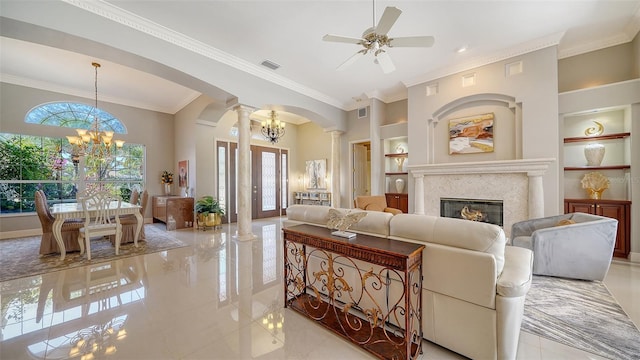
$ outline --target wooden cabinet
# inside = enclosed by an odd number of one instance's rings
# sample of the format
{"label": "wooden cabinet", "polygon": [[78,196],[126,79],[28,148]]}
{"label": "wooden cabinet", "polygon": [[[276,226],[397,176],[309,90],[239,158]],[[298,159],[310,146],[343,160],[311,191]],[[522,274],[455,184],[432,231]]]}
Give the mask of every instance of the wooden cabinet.
{"label": "wooden cabinet", "polygon": [[387,207],[399,209],[404,213],[408,213],[408,193],[385,193],[387,205]]}
{"label": "wooden cabinet", "polygon": [[613,218],[618,220],[618,232],[613,256],[618,257],[627,258],[630,251],[630,210],[631,202],[622,200],[605,200],[583,199],[565,199],[565,213],[581,212]]}
{"label": "wooden cabinet", "polygon": [[176,229],[191,227],[193,227],[194,217],[194,198],[190,197],[168,196],[153,196],[152,199],[153,221],[155,222],[159,221],[167,224],[169,217],[172,217],[176,223]]}

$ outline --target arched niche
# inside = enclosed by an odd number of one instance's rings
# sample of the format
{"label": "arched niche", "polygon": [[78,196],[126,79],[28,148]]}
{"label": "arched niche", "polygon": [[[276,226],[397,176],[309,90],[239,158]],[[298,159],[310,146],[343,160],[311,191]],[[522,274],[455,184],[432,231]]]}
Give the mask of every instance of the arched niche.
{"label": "arched niche", "polygon": [[[522,105],[518,103],[515,97],[503,94],[491,93],[482,93],[459,98],[444,105],[435,111],[429,121],[428,131],[429,147],[429,163],[471,162],[484,161],[522,159]],[[483,153],[450,155],[448,149],[449,136],[448,127],[449,120],[470,116],[478,115],[487,113],[494,113],[494,153]]]}

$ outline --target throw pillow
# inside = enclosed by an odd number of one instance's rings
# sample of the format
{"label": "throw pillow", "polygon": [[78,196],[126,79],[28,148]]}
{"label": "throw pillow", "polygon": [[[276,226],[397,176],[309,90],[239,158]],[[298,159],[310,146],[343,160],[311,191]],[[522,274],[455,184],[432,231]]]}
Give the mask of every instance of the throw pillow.
{"label": "throw pillow", "polygon": [[560,220],[556,225],[557,226],[561,226],[573,224],[577,223],[573,220],[569,219],[562,219],[564,220]]}

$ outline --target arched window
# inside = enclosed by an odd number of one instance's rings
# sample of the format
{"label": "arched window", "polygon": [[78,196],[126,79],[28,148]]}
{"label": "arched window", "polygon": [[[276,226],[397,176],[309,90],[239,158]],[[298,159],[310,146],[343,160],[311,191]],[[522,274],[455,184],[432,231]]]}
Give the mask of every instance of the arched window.
{"label": "arched window", "polygon": [[[115,149],[108,155],[98,159],[85,155],[78,159],[73,157],[71,146],[67,139],[63,138],[24,134],[0,133],[0,216],[35,212],[35,190],[44,190],[50,205],[57,202],[75,202],[77,192],[90,187],[100,187],[108,190],[128,201],[132,189],[142,190],[145,182],[144,168],[146,153],[145,145],[139,144],[125,143],[122,148]],[[111,131],[115,133],[126,134],[126,127],[109,113],[85,104],[65,102],[52,102],[36,106],[25,115],[25,122],[39,125],[89,129],[93,128],[94,116],[98,115],[100,131]]]}
{"label": "arched window", "polygon": [[91,129],[94,121],[94,116],[97,116],[99,120],[99,131],[112,131],[116,133],[125,134],[127,133],[126,127],[119,120],[109,113],[105,111],[86,104],[65,102],[53,102],[40,105],[28,112],[25,118],[26,123],[84,129]]}

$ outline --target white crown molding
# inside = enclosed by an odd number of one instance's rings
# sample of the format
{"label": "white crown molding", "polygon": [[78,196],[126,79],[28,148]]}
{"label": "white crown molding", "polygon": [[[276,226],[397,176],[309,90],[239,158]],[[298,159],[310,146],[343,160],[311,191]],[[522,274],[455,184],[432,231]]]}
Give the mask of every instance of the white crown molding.
{"label": "white crown molding", "polygon": [[[79,90],[76,88],[67,87],[54,83],[41,81],[2,73],[0,76],[0,82],[54,92],[90,99],[89,104],[93,104],[95,93],[93,92]],[[106,102],[124,105],[163,113],[174,114],[197,98],[200,94],[194,91],[188,94],[188,96],[178,103],[175,108],[152,106],[147,102],[137,102],[129,98],[111,97],[101,94],[99,98],[99,102]]]}
{"label": "white crown molding", "polygon": [[225,52],[141,17],[102,0],[87,1],[81,0],[61,0],[67,3],[110,20],[180,47],[250,74],[296,92],[333,106],[343,109],[345,104],[332,97],[276,74],[272,71],[234,56]]}
{"label": "white crown molding", "polygon": [[553,46],[557,46],[564,35],[564,31],[537,39],[508,48],[488,56],[483,56],[472,59],[466,62],[445,67],[439,69],[414,78],[402,81],[405,86],[409,87],[424,83],[455,74],[518,56]]}
{"label": "white crown molding", "polygon": [[633,40],[640,30],[640,6],[639,4],[632,18],[624,27],[624,32],[612,36],[608,38],[568,48],[559,47],[558,54],[558,58],[561,59],[582,54],[593,51],[630,42]]}
{"label": "white crown molding", "polygon": [[627,43],[633,40],[633,37],[630,38],[627,33],[620,33],[605,39],[602,39],[584,44],[580,44],[580,45],[569,48],[564,48],[561,46],[559,46],[558,51],[558,59],[562,59],[570,57],[579,55],[590,52],[595,51],[609,47]]}

